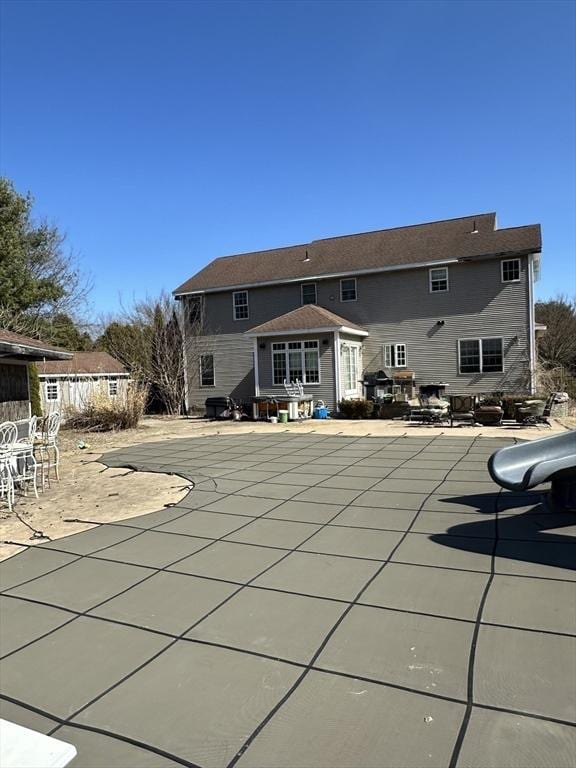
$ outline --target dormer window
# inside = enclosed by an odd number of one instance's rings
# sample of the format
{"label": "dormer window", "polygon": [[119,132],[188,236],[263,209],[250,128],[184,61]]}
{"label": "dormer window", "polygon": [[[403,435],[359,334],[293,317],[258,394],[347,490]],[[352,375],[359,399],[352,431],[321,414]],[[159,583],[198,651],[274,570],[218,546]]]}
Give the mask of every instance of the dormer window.
{"label": "dormer window", "polygon": [[301,285],[301,305],[312,304],[317,304],[317,290],[316,283],[306,283]]}
{"label": "dormer window", "polygon": [[249,314],[248,291],[245,290],[241,291],[237,291],[233,293],[233,317],[235,321],[240,320],[245,320],[249,318]]}

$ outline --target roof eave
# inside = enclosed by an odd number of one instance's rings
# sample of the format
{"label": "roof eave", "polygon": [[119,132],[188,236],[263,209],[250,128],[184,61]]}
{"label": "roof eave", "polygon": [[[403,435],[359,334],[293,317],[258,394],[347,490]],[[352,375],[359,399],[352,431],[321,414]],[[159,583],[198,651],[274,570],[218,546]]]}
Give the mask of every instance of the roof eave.
{"label": "roof eave", "polygon": [[67,360],[73,358],[73,353],[51,349],[46,349],[29,345],[4,341],[0,341],[0,355],[5,356],[25,357],[31,361],[54,360]]}
{"label": "roof eave", "polygon": [[255,288],[285,284],[309,282],[366,274],[371,274],[416,269],[425,269],[433,266],[444,265],[479,259],[496,258],[513,255],[518,256],[533,254],[540,254],[541,246],[537,248],[491,252],[469,256],[447,258],[409,264],[402,264],[343,271],[306,276],[302,276],[273,280],[212,287],[202,289],[183,291],[178,288],[172,293],[176,299],[186,296],[223,292],[233,290]]}
{"label": "roof eave", "polygon": [[257,337],[265,337],[280,336],[309,334],[320,333],[333,333],[338,332],[365,337],[370,334],[366,331],[342,325],[343,326],[333,326],[310,328],[291,329],[268,331],[258,331],[257,328],[245,332],[244,335],[254,338]]}

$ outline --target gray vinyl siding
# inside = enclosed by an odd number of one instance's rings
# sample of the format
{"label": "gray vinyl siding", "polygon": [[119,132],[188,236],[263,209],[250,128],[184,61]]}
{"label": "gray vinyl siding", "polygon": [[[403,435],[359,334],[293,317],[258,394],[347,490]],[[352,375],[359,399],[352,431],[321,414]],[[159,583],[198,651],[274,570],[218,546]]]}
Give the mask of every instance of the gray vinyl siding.
{"label": "gray vinyl siding", "polygon": [[[416,387],[429,381],[443,381],[450,386],[447,392],[527,391],[529,378],[529,330],[528,257],[521,257],[521,280],[514,283],[501,283],[501,260],[497,258],[449,264],[449,292],[429,293],[429,268],[410,269],[362,275],[357,276],[357,302],[340,302],[340,279],[316,280],[318,304],[365,328],[370,335],[363,340],[363,367],[366,373],[384,368],[383,346],[387,343],[405,343],[407,347],[407,369],[415,371]],[[254,394],[252,340],[242,334],[256,326],[301,306],[301,282],[249,289],[249,319],[241,321],[233,321],[232,291],[205,294],[205,326],[215,353],[216,387],[199,389],[197,373],[189,371],[190,402],[202,403],[211,394],[229,394],[248,399]],[[458,338],[503,338],[504,373],[458,374]],[[333,378],[332,371],[321,374],[322,384],[317,396],[334,406],[333,381],[329,392],[327,375]],[[261,392],[269,391],[263,375],[270,377],[270,366],[264,362],[260,366]],[[333,359],[333,340],[327,351],[321,344],[322,372],[326,367],[323,357],[329,353]],[[444,320],[444,325],[438,327],[437,320]],[[269,337],[265,340],[269,351]]]}
{"label": "gray vinyl siding", "polygon": [[305,394],[313,397],[315,402],[321,398],[329,408],[333,408],[335,399],[334,366],[334,333],[325,334],[302,334],[286,336],[266,337],[259,339],[259,344],[265,344],[264,350],[258,347],[260,394],[277,397],[285,394],[284,385],[278,386],[273,385],[272,364],[272,344],[278,342],[319,340],[320,370],[320,384],[303,384]]}
{"label": "gray vinyl siding", "polygon": [[[253,346],[251,339],[240,334],[232,334],[228,333],[204,337],[202,341],[202,346],[197,353],[189,356],[187,367],[188,393],[189,407],[203,408],[205,401],[208,397],[229,396],[238,401],[249,401],[254,394]],[[215,382],[214,386],[200,386],[199,365],[199,354],[214,354],[214,364]]]}

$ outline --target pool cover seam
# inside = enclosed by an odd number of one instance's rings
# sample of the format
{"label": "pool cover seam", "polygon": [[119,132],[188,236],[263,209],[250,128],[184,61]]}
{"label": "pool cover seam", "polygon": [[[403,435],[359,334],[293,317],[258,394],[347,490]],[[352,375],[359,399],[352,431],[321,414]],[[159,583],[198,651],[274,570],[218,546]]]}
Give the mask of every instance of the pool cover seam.
{"label": "pool cover seam", "polygon": [[[351,677],[357,679],[364,679],[368,682],[373,682],[371,683],[386,685],[386,683],[368,678],[362,678],[356,675],[349,675],[345,673],[340,673],[336,671],[328,670],[313,667],[311,668],[317,671],[325,672],[331,674],[340,675],[346,677]],[[250,653],[252,652],[236,648],[232,646],[226,646],[215,643],[211,643],[207,641],[199,641],[192,638],[180,638],[186,641],[199,642],[209,645],[213,645],[217,647],[221,647],[225,648],[242,653]],[[83,557],[89,557],[97,552],[107,549],[111,547],[115,546],[115,544],[111,544],[94,551],[94,552],[86,555],[82,555],[75,557],[75,559],[61,567],[66,567],[66,566],[75,562]],[[296,666],[303,666],[299,663],[288,660],[279,659],[273,656],[269,656],[265,654],[261,654],[251,653],[254,655],[262,656],[265,658],[274,659],[285,663],[292,664],[296,664]],[[320,596],[307,595],[302,593],[290,593],[300,595],[301,594],[305,597],[309,597],[313,599],[316,597],[316,599],[334,600],[338,602],[346,603],[348,601],[340,601],[336,599],[332,598],[327,598]],[[98,729],[94,727],[90,726],[84,726],[73,723],[68,722],[70,718],[76,715],[71,715],[66,722],[71,725],[80,728],[84,727],[88,730],[93,730],[98,731]],[[141,629],[145,631],[150,631],[169,636],[172,636],[167,633],[158,632],[158,631],[143,627],[139,627],[136,625],[127,624],[127,626],[134,626]],[[386,606],[372,606],[374,607],[381,608],[385,610],[397,610],[401,612],[412,613],[420,613],[416,612],[406,611],[402,609],[387,608]],[[355,528],[359,528],[372,530],[371,528],[362,526],[346,526],[335,524],[334,523],[334,527],[344,527],[353,529]],[[456,462],[456,466],[460,461],[464,460],[464,457],[468,455],[469,450],[480,436],[479,436],[474,438],[474,439],[470,445],[468,450],[461,459]],[[545,630],[532,630],[528,628],[516,627],[510,627],[515,629],[539,632],[544,633],[549,633]],[[466,621],[470,624],[471,620],[460,619],[441,616],[437,617],[441,619]],[[523,713],[519,712],[518,714],[522,714],[528,716],[536,717],[538,719],[550,719],[543,716],[536,715],[532,715],[529,713]],[[185,512],[177,518],[174,518],[174,520],[178,519],[198,510],[194,509],[190,509]],[[424,445],[420,452],[421,452],[433,442],[440,435],[437,435],[430,441]],[[354,463],[358,463],[367,458],[366,456],[361,456],[363,457],[358,457],[357,461],[347,465],[347,467],[353,466]],[[260,519],[277,507],[274,507],[261,515],[253,518],[253,520]],[[318,529],[311,535],[313,536],[320,530],[324,527],[330,525],[330,520],[329,522],[319,526]],[[405,689],[408,690],[412,690],[415,694],[427,695],[427,693],[416,689]],[[356,498],[363,493],[371,489],[369,487],[364,489],[358,489],[359,492],[355,498]],[[165,570],[173,565],[168,565],[161,569],[153,568],[154,573]],[[143,582],[142,581],[130,586],[131,587],[118,594],[123,594],[124,592],[136,587]],[[331,476],[335,476],[340,473],[342,465],[326,465],[329,466],[338,466],[338,471]],[[279,502],[277,506],[280,506],[291,499],[282,499],[277,501]],[[139,532],[136,536],[149,530],[154,530],[155,526],[148,529],[139,530]],[[345,507],[336,514],[336,517],[348,507],[352,502],[349,502]],[[223,537],[218,538],[220,539],[210,539],[210,544],[206,545],[209,546],[216,541],[220,541]],[[414,522],[422,510],[419,508],[414,516]],[[120,595],[116,595],[97,605],[102,605],[102,604],[119,596]],[[391,468],[384,468],[389,470],[392,472],[399,468],[401,465]],[[91,615],[87,618],[93,618],[107,620],[109,620],[104,617],[96,617]],[[509,710],[502,708],[496,708],[496,710],[501,711],[510,711],[514,712],[513,710]],[[406,463],[413,459],[415,455],[413,455],[406,459]],[[380,477],[375,479],[375,484],[381,481],[382,477],[381,475]],[[296,549],[287,550],[287,554],[297,551]],[[92,559],[105,560],[107,562],[111,562],[103,558],[96,557]],[[230,496],[234,495],[233,491],[232,493],[223,495],[223,497]],[[23,583],[27,583],[29,582],[24,582],[19,585],[15,585],[10,588],[15,588],[18,586],[22,586]],[[239,589],[230,596],[230,599],[236,595]],[[87,610],[93,611],[98,606],[94,606]],[[205,616],[197,622],[194,626],[204,620]],[[384,562],[382,567],[390,561],[389,558]],[[373,580],[370,580],[365,586],[362,591],[367,588],[368,584]],[[191,555],[189,554],[179,559],[185,559]],[[454,468],[455,467],[451,467],[448,471],[448,475]],[[240,527],[242,528],[250,524],[251,521]],[[249,583],[242,585],[242,587],[251,586]],[[277,562],[268,567],[271,568],[278,564]],[[124,622],[114,622],[114,620],[110,620],[114,623],[124,624]],[[434,616],[434,614],[421,614],[427,616]],[[430,535],[425,532],[418,532],[424,535]],[[263,481],[258,481],[254,483],[256,485],[261,483]],[[210,577],[199,576],[199,578],[205,578],[210,579]],[[7,595],[7,596],[16,598],[18,596],[12,595]],[[255,587],[253,588],[268,589],[265,587]],[[374,530],[390,530],[392,529],[372,529]],[[224,535],[226,536],[230,535],[234,532],[230,532]],[[401,439],[401,435],[394,439],[396,440]],[[133,537],[128,538],[124,541],[130,541]],[[253,498],[244,494],[243,494],[243,497]],[[286,523],[291,521],[279,519]],[[535,578],[533,577],[529,577],[521,576],[521,578]],[[429,694],[433,697],[438,697],[438,696],[434,694]],[[55,730],[61,727],[64,723],[60,724]],[[456,701],[463,703],[462,700],[454,699]],[[374,576],[373,578],[382,570],[381,568]],[[262,574],[258,574],[254,579],[258,578]],[[61,628],[65,625],[60,625],[56,630]],[[396,549],[398,547],[403,539],[397,544]],[[295,495],[299,495],[300,491],[299,489]],[[350,609],[354,603],[349,603]],[[355,489],[340,489],[343,490],[357,490]],[[262,546],[266,549],[265,545],[254,545],[257,546]],[[150,566],[139,566],[141,567],[150,568]],[[126,563],[129,565],[137,565],[132,563]],[[459,569],[452,569],[448,568],[448,570],[461,570]],[[30,602],[42,602],[40,601],[36,601],[30,600]],[[399,688],[404,689],[404,686],[398,686]],[[423,565],[423,567],[435,567],[433,566],[427,566]],[[394,687],[394,684],[387,684],[390,686]],[[190,478],[186,477],[183,479],[190,480]],[[342,557],[342,555],[334,555],[338,557]],[[41,575],[47,575],[53,571]],[[318,482],[324,482],[324,477],[323,479]],[[188,535],[186,534],[174,534],[177,535]],[[272,590],[273,591],[285,591],[283,590]],[[551,633],[554,634],[564,634],[562,633]],[[162,525],[165,523],[160,523],[157,525]],[[409,531],[409,530],[405,532],[405,536]],[[74,555],[76,553],[66,553]],[[18,598],[25,600],[28,598]],[[217,606],[215,610],[222,606]],[[221,514],[230,514],[228,513],[218,513]],[[295,522],[304,522],[302,521],[292,521]],[[483,537],[473,537],[476,538],[485,538]],[[320,554],[329,554],[327,553],[317,553]],[[229,583],[238,583],[236,582],[226,582]],[[161,652],[168,649],[164,648]],[[253,497],[256,498],[264,498],[262,497]],[[364,558],[355,558],[358,559],[366,559]],[[364,439],[363,435],[360,439]],[[301,546],[304,542],[297,546]],[[205,511],[212,511],[210,510],[202,510]],[[490,537],[485,537],[489,540]],[[173,644],[171,644],[166,647],[169,647]],[[169,533],[171,532],[166,532],[162,531],[165,533]],[[117,542],[120,544],[124,542]],[[53,551],[55,549],[49,548]],[[440,483],[444,482],[443,479]],[[270,519],[276,519],[274,518],[267,518]],[[34,577],[36,578],[42,578],[41,577]],[[389,446],[392,443],[388,443]],[[334,449],[336,451],[340,449]],[[414,510],[408,510],[412,512]],[[99,525],[103,525],[100,522]],[[192,557],[195,553],[192,553]],[[220,581],[226,581],[225,579]],[[68,608],[63,610],[69,610]],[[445,697],[439,697],[441,698],[447,698]],[[188,764],[187,762],[182,764]],[[465,482],[463,481],[457,481],[460,482]],[[467,513],[470,514],[475,514],[473,513]],[[204,538],[202,537],[196,537],[199,538]],[[413,564],[416,565],[421,565],[419,564]],[[188,575],[193,575],[191,574],[185,574]],[[496,626],[500,626],[500,625],[493,625]],[[483,706],[481,705],[475,705],[478,706]],[[557,721],[560,722],[565,722],[563,721]],[[275,547],[270,547],[275,549]],[[391,557],[393,553],[389,556]],[[16,650],[21,650],[21,648]],[[33,579],[28,581],[35,580]],[[153,659],[148,660],[152,661]],[[178,561],[174,561],[177,563]],[[59,568],[55,570],[59,570]],[[485,623],[489,625],[491,624]],[[85,706],[89,706],[89,704]],[[508,625],[501,625],[504,626]]]}
{"label": "pool cover seam", "polygon": [[[234,597],[250,583],[243,585],[224,600],[185,630],[173,640],[129,673],[88,702],[69,716],[66,722],[70,721],[96,702],[129,679],[144,668],[169,649],[200,623]],[[295,550],[289,550],[286,555],[255,576],[253,580],[259,577],[268,570],[276,565]],[[60,724],[50,732],[50,736],[61,728],[62,725]],[[137,584],[128,588],[125,592],[138,585]],[[319,532],[315,531],[312,536]],[[395,439],[401,439],[401,436]],[[254,521],[250,521],[247,525]],[[94,611],[94,608],[89,609]],[[323,527],[322,525],[319,530]]]}
{"label": "pool cover seam", "polygon": [[[173,518],[169,521],[165,521],[149,528],[141,529],[135,526],[123,525],[118,525],[120,527],[136,528],[139,531],[135,535],[123,541],[130,541],[136,538],[141,535],[147,531],[154,531],[156,527],[166,524],[168,522],[174,522],[197,510],[197,508],[190,508],[177,517]],[[17,588],[48,575],[60,570],[72,564],[86,555],[75,555],[75,553],[69,553],[65,551],[65,553],[75,557],[75,560],[66,563],[56,568],[46,572],[40,575],[11,586],[7,589],[12,589]],[[103,521],[92,521],[88,524],[92,524],[96,526],[109,525],[116,525],[115,523],[110,523]],[[186,480],[193,483],[193,487],[195,485],[195,481],[191,478],[178,473],[174,473]],[[107,545],[96,550],[92,554],[98,552],[103,551],[115,545]],[[231,496],[234,496],[234,492],[230,492],[222,495],[222,499],[218,499],[220,501]],[[145,469],[144,471],[154,472],[160,474],[167,474],[159,470]],[[205,538],[211,541],[220,541],[222,537],[214,539],[207,537],[196,537],[199,538]],[[49,551],[53,548],[45,547],[39,547],[37,548],[44,550],[42,551],[49,550]],[[31,549],[32,548],[36,548],[38,545],[21,545],[26,546]],[[233,533],[245,526],[241,526],[237,529],[235,529],[226,534]],[[285,500],[279,500],[279,502],[276,506],[280,506]],[[172,533],[167,531],[155,531],[161,533]],[[255,481],[254,484],[259,484],[263,481]],[[194,491],[194,487],[189,492],[187,496]],[[7,590],[1,590],[0,594],[4,593]],[[177,534],[180,535],[185,535],[192,536],[191,534]],[[329,454],[333,452],[333,451],[328,451]],[[123,468],[121,467],[112,467],[115,468]],[[334,449],[334,453],[335,451],[340,449]],[[295,495],[299,495],[297,491]],[[271,509],[277,508],[276,507],[272,507]],[[249,526],[249,523],[244,524]],[[16,556],[21,553],[18,553],[14,556]],[[258,519],[257,517],[252,519]],[[61,551],[60,549],[55,551]]]}
{"label": "pool cover seam", "polygon": [[[356,595],[353,602],[344,610],[324,639],[313,656],[307,667],[290,688],[252,732],[226,767],[233,768],[261,732],[290,698],[310,672],[312,667],[346,617],[370,585],[382,572],[390,560],[401,545],[418,517],[421,510],[417,510],[410,525],[388,556],[388,560],[381,565]],[[464,454],[465,457],[475,441],[475,439]],[[420,507],[426,502],[425,498]]]}
{"label": "pool cover seam", "polygon": [[98,733],[107,737],[131,744],[145,750],[174,761],[189,768],[202,768],[201,766],[155,746],[138,740],[128,736],[111,731],[95,726],[78,723],[69,722],[60,717],[8,695],[0,693],[0,699],[4,700],[60,724],[47,735],[64,726]]}
{"label": "pool cover seam", "polygon": [[499,530],[498,523],[498,505],[499,493],[494,502],[494,512],[496,517],[495,534],[492,548],[490,573],[479,604],[469,654],[467,682],[467,703],[463,718],[455,742],[449,764],[449,768],[456,768],[468,728],[474,704],[474,674],[477,648],[482,622],[482,616],[491,586],[496,574],[496,556]]}

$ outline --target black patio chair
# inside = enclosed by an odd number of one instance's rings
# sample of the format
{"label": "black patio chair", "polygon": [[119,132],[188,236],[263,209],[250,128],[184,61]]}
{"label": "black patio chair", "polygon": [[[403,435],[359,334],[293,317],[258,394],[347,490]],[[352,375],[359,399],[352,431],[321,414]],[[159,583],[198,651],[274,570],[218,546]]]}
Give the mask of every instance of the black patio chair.
{"label": "black patio chair", "polygon": [[450,426],[453,427],[455,423],[468,423],[473,426],[475,425],[475,416],[474,414],[476,399],[474,395],[450,395]]}

